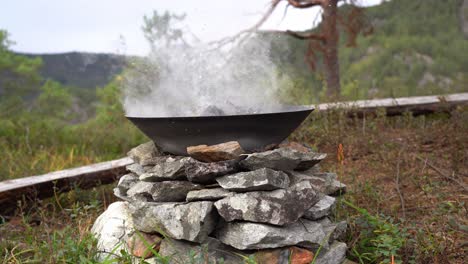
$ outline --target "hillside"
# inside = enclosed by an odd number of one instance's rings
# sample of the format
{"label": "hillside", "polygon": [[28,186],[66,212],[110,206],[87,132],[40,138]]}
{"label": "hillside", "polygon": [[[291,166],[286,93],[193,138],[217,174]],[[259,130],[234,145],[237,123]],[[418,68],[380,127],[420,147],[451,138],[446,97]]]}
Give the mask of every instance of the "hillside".
{"label": "hillside", "polygon": [[121,72],[125,66],[125,57],[120,55],[96,53],[72,52],[67,53],[47,54],[18,54],[30,57],[40,57],[43,63],[40,72],[44,79],[51,79],[60,83],[66,86],[94,89],[98,86],[104,86],[110,82],[113,76]]}
{"label": "hillside", "polygon": [[[366,13],[367,18],[373,26],[374,30],[372,35],[365,37],[358,37],[356,47],[346,47],[346,37],[342,36],[339,50],[341,79],[342,83],[342,94],[349,99],[408,96],[455,92],[468,90],[468,40],[464,37],[462,29],[467,23],[468,11],[462,12],[462,0],[450,0],[446,1],[428,0],[407,1],[401,0],[392,0],[377,6],[367,8]],[[313,75],[304,61],[306,42],[287,36],[273,36],[272,55],[279,63],[283,70],[295,76],[298,98],[306,102],[316,102],[321,91],[322,84],[319,63],[319,69]],[[468,6],[467,0],[463,5]]]}

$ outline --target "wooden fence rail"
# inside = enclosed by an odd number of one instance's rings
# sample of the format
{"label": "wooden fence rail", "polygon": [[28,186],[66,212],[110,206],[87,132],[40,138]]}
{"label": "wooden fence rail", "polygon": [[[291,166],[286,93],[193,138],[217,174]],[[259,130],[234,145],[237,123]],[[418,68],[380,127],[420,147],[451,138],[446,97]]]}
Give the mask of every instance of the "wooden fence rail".
{"label": "wooden fence rail", "polygon": [[425,114],[432,113],[436,111],[449,111],[455,107],[461,105],[468,105],[468,93],[459,93],[457,94],[410,97],[363,100],[344,102],[320,104],[316,106],[316,110],[321,111],[327,111],[331,109],[344,109],[348,110],[348,113],[352,115],[356,114],[361,115],[370,112],[374,112],[378,109],[385,109],[388,116],[389,115],[397,115],[410,110],[413,114]]}
{"label": "wooden fence rail", "polygon": [[[102,184],[107,184],[113,182],[125,173],[125,167],[133,163],[133,160],[129,158],[121,158],[123,159],[114,160],[81,167],[54,172],[41,175],[9,180],[0,182],[0,215],[10,212],[16,207],[16,202],[19,198],[27,200],[39,198],[44,198],[53,196],[55,191],[61,192],[70,190],[74,185],[84,189],[90,188]],[[400,114],[406,111],[411,111],[417,114],[423,114],[432,112],[449,110],[459,105],[468,105],[468,93],[462,93],[440,96],[429,96],[367,100],[316,105],[317,111],[326,111],[337,108],[350,110],[348,113],[361,115],[367,112],[371,112],[377,109],[382,108],[386,109],[387,114],[391,115]]]}
{"label": "wooden fence rail", "polygon": [[108,184],[113,182],[125,173],[125,167],[133,163],[132,158],[124,158],[70,169],[48,173],[43,175],[33,176],[9,180],[0,182],[0,215],[10,213],[17,205],[17,200],[23,199],[27,201],[39,198],[53,197],[54,192],[64,192],[69,190],[76,186],[85,189],[91,188],[98,185],[104,184]]}

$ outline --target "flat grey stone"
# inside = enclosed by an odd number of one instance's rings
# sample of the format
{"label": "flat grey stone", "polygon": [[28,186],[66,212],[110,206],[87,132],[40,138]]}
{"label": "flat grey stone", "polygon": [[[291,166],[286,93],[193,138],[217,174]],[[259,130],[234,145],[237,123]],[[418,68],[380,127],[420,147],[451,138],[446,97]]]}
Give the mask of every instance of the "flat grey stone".
{"label": "flat grey stone", "polygon": [[131,212],[135,229],[148,233],[156,233],[176,239],[181,239],[196,242],[201,242],[205,241],[210,233],[214,230],[218,217],[217,213],[213,206],[213,202],[205,201],[200,202],[182,203],[153,203],[133,202],[129,207]]}
{"label": "flat grey stone", "polygon": [[308,170],[303,172],[305,174],[311,175],[312,176],[321,178],[327,181],[338,180],[338,177],[336,173],[326,172],[317,172],[312,170]]}
{"label": "flat grey stone", "polygon": [[[121,255],[120,250],[129,250],[126,246],[125,242],[135,231],[127,202],[114,202],[97,218],[91,229],[92,234],[97,238],[97,248],[100,253],[99,253],[98,257],[100,261],[107,257],[114,258],[116,253],[119,257]],[[112,254],[109,252],[115,252]]]}
{"label": "flat grey stone", "polygon": [[242,193],[227,197],[215,202],[218,213],[227,221],[242,220],[263,223],[267,223],[275,225],[283,225],[295,222],[312,206],[319,200],[319,197],[309,182],[305,181],[296,184],[287,189],[280,189],[268,192],[262,191]]}
{"label": "flat grey stone", "polygon": [[[129,200],[148,201],[153,201],[152,194],[154,190],[155,186],[154,187],[155,183],[148,182],[138,181],[126,192],[126,196],[127,196]],[[120,195],[122,195],[121,192]]]}
{"label": "flat grey stone", "polygon": [[185,172],[185,167],[188,162],[193,159],[188,157],[184,158],[175,158],[169,157],[165,159],[167,160],[162,161],[155,165],[155,166],[139,176],[139,179],[142,181],[156,182],[163,181],[186,180],[187,178]]}
{"label": "flat grey stone", "polygon": [[119,189],[119,193],[122,195],[126,195],[128,190],[135,184],[138,182],[138,177],[136,174],[132,173],[124,175],[120,178],[118,183],[117,185],[117,189]]}
{"label": "flat grey stone", "polygon": [[131,199],[140,201],[169,202],[181,202],[186,200],[187,193],[193,190],[201,189],[201,186],[187,181],[176,181],[154,182],[148,182],[140,181],[133,185],[127,192],[127,196]]}
{"label": "flat grey stone", "polygon": [[235,193],[229,191],[222,188],[214,188],[212,189],[205,189],[190,191],[187,195],[186,199],[188,202],[193,201],[216,201],[232,195]]}
{"label": "flat grey stone", "polygon": [[321,173],[317,174],[313,173],[309,173],[304,171],[287,171],[291,184],[293,184],[302,181],[308,181],[319,191],[324,194],[329,195],[335,196],[340,194],[344,194],[346,191],[346,185],[342,183],[335,179],[336,174],[332,173]]}
{"label": "flat grey stone", "polygon": [[153,201],[158,202],[180,202],[185,201],[187,196],[188,192],[195,190],[201,189],[203,186],[186,181],[166,181],[162,182],[155,183],[155,188],[152,194]]}
{"label": "flat grey stone", "polygon": [[126,166],[126,170],[137,175],[140,175],[144,173],[146,168],[137,163],[133,163],[133,164]]}
{"label": "flat grey stone", "polygon": [[330,242],[331,242],[338,239],[342,240],[346,234],[347,228],[347,223],[346,221],[342,221],[333,223],[329,218],[323,218],[321,219],[316,221],[321,224],[324,231],[327,235],[329,238]]}
{"label": "flat grey stone", "polygon": [[246,172],[242,172],[217,178],[216,180],[222,188],[232,191],[240,192],[255,191],[266,191],[284,188],[289,188],[289,179],[288,175],[283,172],[270,169],[266,168],[262,168],[252,171]]}
{"label": "flat grey stone", "polygon": [[318,264],[340,264],[344,262],[346,256],[346,252],[347,248],[346,243],[336,241],[330,245],[329,249],[325,251],[316,258],[315,263]]}
{"label": "flat grey stone", "polygon": [[215,183],[216,177],[222,176],[228,174],[237,172],[239,168],[238,161],[234,160],[215,162],[206,163],[197,161],[192,159],[188,164],[187,162],[185,169],[185,173],[189,181],[197,183],[202,183],[206,184],[211,183]]}
{"label": "flat grey stone", "polygon": [[327,216],[332,213],[335,207],[336,202],[336,198],[326,195],[324,197],[320,199],[317,203],[306,211],[303,216],[304,218],[312,220],[316,220],[324,217]]}
{"label": "flat grey stone", "polygon": [[161,156],[160,152],[155,145],[153,141],[152,141],[145,143],[138,146],[130,150],[127,154],[127,156],[131,157],[134,161],[142,166],[153,165],[158,161],[157,157]]}
{"label": "flat grey stone", "polygon": [[325,180],[326,184],[325,188],[324,193],[335,196],[338,196],[342,194],[346,193],[346,185],[342,183],[339,181],[336,173],[318,173],[311,170],[310,170],[303,172],[310,175],[314,177],[316,177],[321,178]]}
{"label": "flat grey stone", "polygon": [[113,194],[118,198],[124,201],[130,202],[133,200],[129,198],[126,194],[122,194],[120,190],[118,188],[114,188],[113,190]]}
{"label": "flat grey stone", "polygon": [[276,170],[305,170],[310,168],[325,158],[326,154],[311,152],[303,152],[290,148],[285,147],[258,153],[249,154],[245,159],[240,162],[240,165],[245,168],[250,170],[254,170],[262,168],[268,168]]}
{"label": "flat grey stone", "polygon": [[232,222],[226,223],[217,230],[216,235],[219,240],[224,243],[240,250],[274,248],[297,245],[303,247],[314,249],[318,249],[323,242],[323,248],[328,248],[328,242],[327,237],[320,223],[304,219],[288,225],[280,227],[264,224],[248,222]]}
{"label": "flat grey stone", "polygon": [[336,180],[333,180],[330,185],[327,186],[327,193],[334,196],[339,196],[345,194],[347,189],[346,185]]}
{"label": "flat grey stone", "polygon": [[223,244],[218,240],[214,238],[208,237],[206,241],[202,244],[184,241],[182,240],[164,239],[160,247],[159,254],[163,257],[170,257],[172,263],[193,263],[193,259],[202,261],[194,263],[213,263],[236,264],[246,263],[245,262],[241,255],[245,255],[243,252]]}

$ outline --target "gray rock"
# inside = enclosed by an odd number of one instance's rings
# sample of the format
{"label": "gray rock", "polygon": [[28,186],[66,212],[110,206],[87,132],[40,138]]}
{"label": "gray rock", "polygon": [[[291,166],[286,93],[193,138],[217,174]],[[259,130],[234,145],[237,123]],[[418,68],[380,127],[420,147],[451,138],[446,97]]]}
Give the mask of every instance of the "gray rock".
{"label": "gray rock", "polygon": [[304,172],[294,171],[286,171],[289,177],[291,184],[295,184],[302,181],[309,181],[316,189],[323,190],[326,183],[325,179],[318,177],[312,175],[314,174],[309,174]]}
{"label": "gray rock", "polygon": [[165,236],[176,239],[180,239],[197,242],[202,242],[206,240],[209,234],[214,230],[218,216],[216,211],[213,206],[213,202],[203,201],[202,202],[180,203],[149,203],[137,202],[131,203],[130,210],[132,215],[135,228],[143,232],[152,233],[159,233]]}
{"label": "gray rock", "polygon": [[290,148],[285,147],[263,152],[250,154],[243,160],[240,163],[241,166],[247,169],[251,170],[255,170],[261,168],[267,168],[286,171],[287,170],[304,170],[312,167],[318,163],[326,157],[326,154],[310,152],[303,152]]}
{"label": "gray rock", "polygon": [[252,171],[246,172],[242,172],[217,178],[216,180],[222,188],[232,191],[240,192],[255,191],[266,191],[284,188],[289,188],[289,179],[288,175],[283,172],[270,169],[266,168],[262,168]]}
{"label": "gray rock", "polygon": [[138,177],[136,174],[132,173],[124,175],[120,178],[118,183],[117,185],[117,189],[118,189],[120,194],[125,196],[126,195],[128,190],[135,184],[138,182]]}
{"label": "gray rock", "polygon": [[127,156],[131,157],[134,161],[142,166],[153,165],[159,160],[156,158],[162,155],[155,145],[153,141],[152,141],[145,143],[138,146],[134,148],[127,153]]}
{"label": "gray rock", "polygon": [[130,202],[131,200],[126,194],[122,194],[120,190],[118,188],[114,188],[113,191],[114,195],[118,198],[124,201]]}
{"label": "gray rock", "polygon": [[336,180],[334,180],[330,183],[332,184],[327,185],[327,188],[326,193],[335,196],[339,196],[345,194],[347,189],[346,190],[346,185]]}
{"label": "gray rock", "polygon": [[146,168],[137,163],[133,163],[133,164],[126,166],[126,170],[137,175],[140,175],[144,173]]}
{"label": "gray rock", "polygon": [[305,181],[296,184],[287,189],[280,189],[270,192],[262,191],[239,194],[224,198],[216,202],[215,205],[219,213],[226,221],[243,220],[261,223],[267,223],[275,225],[283,225],[292,223],[296,221],[312,206],[319,200],[319,197],[312,187],[309,182]]}
{"label": "gray rock", "polygon": [[318,190],[323,193],[327,195],[338,195],[346,193],[346,185],[336,180],[336,174],[332,173],[320,173],[318,174],[299,171],[288,171],[286,172],[289,176],[290,182],[293,184],[302,181],[308,181]]}
{"label": "gray rock", "polygon": [[219,240],[224,243],[240,250],[274,248],[296,245],[312,249],[318,249],[323,242],[323,248],[328,248],[328,242],[327,237],[320,223],[304,219],[283,227],[277,227],[265,224],[246,222],[234,222],[226,223],[217,230],[216,235]]}
{"label": "gray rock", "polygon": [[321,168],[320,164],[317,164],[315,165],[309,169],[305,170],[306,171],[312,173],[319,173],[321,172]]}
{"label": "gray rock", "polygon": [[321,178],[327,181],[339,180],[336,173],[324,172],[317,172],[312,170],[308,170],[303,172],[305,174],[311,175],[312,176]]}
{"label": "gray rock", "polygon": [[186,199],[188,202],[193,201],[216,201],[232,195],[235,194],[222,188],[214,188],[212,189],[205,189],[190,191],[187,195]]}
{"label": "gray rock", "polygon": [[188,192],[195,190],[201,189],[203,186],[186,181],[166,181],[162,182],[155,183],[155,188],[152,194],[153,201],[158,202],[180,202],[185,201],[187,196]]}
{"label": "gray rock", "polygon": [[187,178],[185,172],[185,167],[188,162],[193,159],[188,157],[184,158],[168,158],[164,161],[162,161],[146,172],[140,175],[139,179],[142,181],[157,182],[161,181],[182,180],[186,180]]}
{"label": "gray rock", "polygon": [[223,244],[218,240],[214,238],[208,237],[206,241],[202,244],[184,241],[182,240],[173,240],[165,239],[161,244],[159,254],[163,257],[170,257],[171,263],[209,263],[240,264],[245,262],[240,254],[244,255],[243,252]]}
{"label": "gray rock", "polygon": [[314,220],[316,220],[322,218],[331,214],[335,207],[336,201],[337,200],[333,197],[326,195],[318,201],[315,205],[310,208],[305,212],[303,217],[307,219]]}
{"label": "gray rock", "polygon": [[153,201],[152,194],[154,190],[155,186],[154,187],[155,183],[138,181],[137,183],[136,183],[127,191],[126,196],[127,196],[129,200],[146,201]]}
{"label": "gray rock", "polygon": [[347,222],[345,221],[341,221],[336,223],[330,222],[332,221],[328,218],[324,218],[317,221],[321,224],[324,231],[327,235],[329,237],[330,241],[333,241],[339,239],[339,240],[343,240],[347,230]]}
{"label": "gray rock", "polygon": [[238,163],[236,160],[232,160],[216,162],[205,163],[196,161],[192,159],[191,162],[187,163],[185,169],[185,173],[189,181],[197,183],[214,183],[216,177],[222,176],[227,174],[234,173],[238,171]]}
{"label": "gray rock", "polygon": [[332,238],[335,240],[345,241],[346,235],[348,228],[348,223],[345,221],[341,221],[337,223],[336,229],[334,234]]}
{"label": "gray rock", "polygon": [[308,174],[309,172],[312,176],[324,179],[326,183],[326,186],[325,193],[336,196],[346,193],[346,185],[342,183],[339,181],[336,173],[318,173],[311,171],[307,171]]}
{"label": "gray rock", "polygon": [[140,201],[169,202],[181,202],[186,200],[187,193],[193,190],[201,189],[201,186],[187,181],[176,181],[154,182],[148,182],[140,181],[133,185],[127,192],[127,196],[131,199]]}
{"label": "gray rock", "polygon": [[325,251],[316,258],[315,263],[318,264],[340,264],[344,262],[346,254],[347,247],[345,243],[336,241],[330,246],[328,250]]}
{"label": "gray rock", "polygon": [[[97,238],[97,248],[100,253],[98,257],[101,261],[107,257],[114,258],[115,254],[120,255],[121,249],[128,250],[125,242],[135,231],[133,227],[133,224],[127,202],[114,202],[97,218],[91,230],[92,234]],[[112,254],[109,252],[115,252]]]}

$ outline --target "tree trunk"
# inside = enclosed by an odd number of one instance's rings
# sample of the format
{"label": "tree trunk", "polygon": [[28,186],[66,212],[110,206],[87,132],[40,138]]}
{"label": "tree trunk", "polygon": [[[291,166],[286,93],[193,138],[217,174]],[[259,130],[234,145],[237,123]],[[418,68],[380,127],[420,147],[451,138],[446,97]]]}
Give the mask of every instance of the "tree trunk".
{"label": "tree trunk", "polygon": [[329,0],[322,6],[323,10],[322,20],[323,26],[323,31],[325,38],[324,52],[323,56],[324,60],[324,67],[326,78],[327,90],[326,92],[328,99],[333,100],[339,99],[340,93],[340,80],[338,56],[338,49],[339,33],[337,27],[337,4],[338,0]]}

